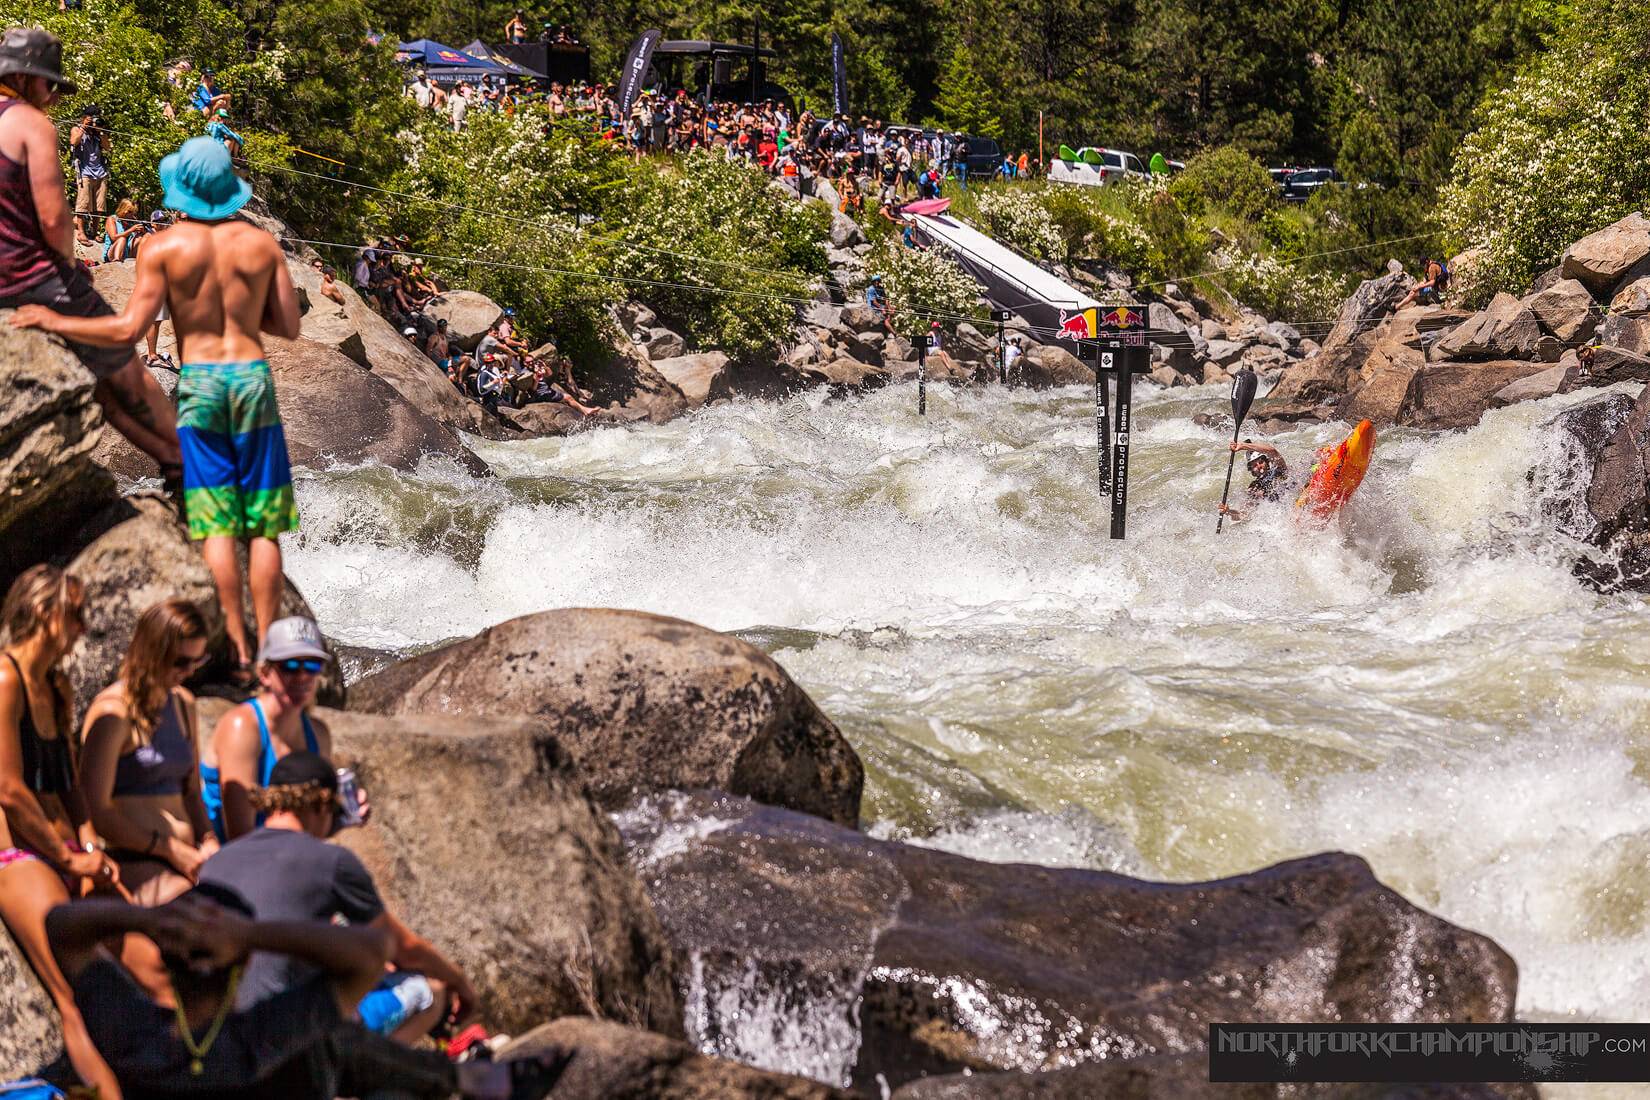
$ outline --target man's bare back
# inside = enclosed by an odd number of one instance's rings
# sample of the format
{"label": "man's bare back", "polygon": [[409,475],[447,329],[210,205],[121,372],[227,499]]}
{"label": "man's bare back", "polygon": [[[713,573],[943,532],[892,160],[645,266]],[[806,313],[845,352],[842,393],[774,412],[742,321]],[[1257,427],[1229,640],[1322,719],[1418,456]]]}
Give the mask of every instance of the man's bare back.
{"label": "man's bare back", "polygon": [[20,308],[18,324],[41,326],[81,342],[104,346],[134,345],[166,304],[170,308],[182,363],[246,362],[264,358],[261,332],[291,339],[299,335],[300,318],[296,294],[281,248],[271,234],[247,222],[233,219],[212,223],[183,220],[148,239],[139,253],[134,291],[120,315],[92,318],[66,318],[34,305]]}
{"label": "man's bare back", "polygon": [[147,242],[139,256],[137,277],[131,306],[150,318],[160,311],[159,287],[170,310],[182,362],[231,362],[263,359],[262,332],[289,338],[297,337],[299,322],[297,299],[281,248],[269,233],[242,220],[213,223],[182,221]]}

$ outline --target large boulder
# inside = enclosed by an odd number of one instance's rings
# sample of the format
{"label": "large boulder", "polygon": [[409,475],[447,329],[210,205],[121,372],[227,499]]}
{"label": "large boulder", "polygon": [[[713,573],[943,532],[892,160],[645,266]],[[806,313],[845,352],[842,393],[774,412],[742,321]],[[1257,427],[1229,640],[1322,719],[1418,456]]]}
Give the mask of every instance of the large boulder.
{"label": "large boulder", "polygon": [[[115,680],[138,618],[154,604],[176,596],[196,603],[209,625],[208,664],[201,670],[197,682],[220,682],[232,665],[231,648],[223,629],[223,616],[211,574],[170,507],[150,494],[134,494],[108,506],[71,540],[79,549],[65,567],[85,584],[85,631],[65,664],[74,688],[77,712],[83,712],[93,696]],[[315,616],[289,579],[284,586],[280,615]],[[323,702],[338,705],[344,700],[344,682],[335,667],[324,677],[319,694]],[[248,593],[242,615],[250,627],[255,622]]]}
{"label": "large boulder", "polygon": [[661,359],[653,359],[652,366],[682,394],[691,406],[701,406],[711,400],[728,395],[728,355],[718,351],[712,351]]}
{"label": "large boulder", "polygon": [[1531,295],[1524,300],[1524,305],[1545,330],[1566,344],[1576,344],[1585,341],[1592,333],[1597,324],[1598,311],[1592,295],[1580,281],[1565,278],[1546,289]]}
{"label": "large boulder", "polygon": [[357,325],[349,317],[344,308],[336,305],[328,299],[320,298],[320,306],[315,306],[301,316],[300,337],[312,343],[333,349],[359,365],[368,367],[368,359],[365,345]]}
{"label": "large boulder", "polygon": [[60,1020],[54,1005],[4,925],[0,923],[0,1081],[9,1081],[28,1076],[55,1060],[62,1052]]}
{"label": "large boulder", "polygon": [[654,364],[643,347],[624,335],[615,337],[610,353],[579,373],[579,382],[590,391],[594,405],[634,414],[653,423],[665,423],[694,407],[687,397]]}
{"label": "large boulder", "polygon": [[837,211],[832,213],[830,231],[830,241],[832,246],[839,249],[848,249],[864,243],[866,239],[862,229],[855,220],[844,213]]}
{"label": "large boulder", "polygon": [[101,435],[101,415],[92,397],[94,378],[59,340],[41,333],[14,329],[7,323],[11,311],[0,311],[0,581],[9,586],[11,576],[46,556],[50,540],[77,525],[96,504],[114,496],[114,480],[92,460]]}
{"label": "large boulder", "polygon": [[[1650,385],[1640,393],[1626,417],[1612,430],[1597,453],[1585,484],[1585,508],[1592,525],[1586,536],[1588,542],[1607,551],[1603,561],[1583,561],[1581,573],[1604,588],[1650,591]],[[1606,418],[1610,411],[1607,406],[1599,415]]]}
{"label": "large boulder", "polygon": [[1593,540],[1601,535],[1601,522],[1610,517],[1592,513],[1588,493],[1595,468],[1608,443],[1632,415],[1635,405],[1633,398],[1623,393],[1608,393],[1568,408],[1543,425],[1558,441],[1529,477],[1538,485],[1544,515],[1556,530],[1578,541]]}
{"label": "large boulder", "polygon": [[1486,308],[1473,316],[1437,342],[1438,357],[1466,358],[1489,357],[1532,359],[1536,357],[1536,346],[1541,334],[1541,325],[1535,314],[1513,295],[1504,292],[1497,295]]}
{"label": "large boulder", "polygon": [[1628,282],[1617,290],[1609,304],[1609,313],[1637,317],[1650,316],[1650,276],[1644,276]]}
{"label": "large boulder", "polygon": [[291,462],[316,469],[337,463],[354,464],[373,462],[404,471],[414,470],[427,455],[450,458],[475,476],[487,476],[490,468],[465,445],[455,432],[403,398],[389,383],[332,348],[300,338],[293,341],[269,339],[266,352],[275,382]]}
{"label": "large boulder", "polygon": [[447,290],[425,308],[425,315],[436,321],[447,320],[449,339],[465,352],[473,352],[481,339],[503,316],[503,309],[490,298],[480,293],[467,290]]}
{"label": "large boulder", "polygon": [[853,825],[858,817],[864,770],[847,740],[775,661],[744,641],[684,621],[637,612],[600,609],[565,609],[524,616],[485,630],[480,635],[414,657],[364,680],[351,691],[354,704],[364,710],[397,715],[436,713],[464,716],[528,715],[544,721],[579,764],[596,799],[612,809],[638,794],[669,789],[715,788]]}
{"label": "large boulder", "polygon": [[855,1095],[805,1078],[764,1071],[724,1059],[705,1056],[683,1041],[588,1017],[570,1017],[544,1024],[513,1041],[497,1055],[504,1061],[547,1053],[568,1054],[572,1057],[550,1096],[550,1100],[840,1100],[852,1100]]}
{"label": "large boulder", "polygon": [[1493,407],[1495,396],[1514,381],[1550,369],[1540,362],[1502,361],[1498,362],[1448,362],[1429,365],[1416,372],[1409,386],[1405,401],[1396,418],[1398,424],[1435,429],[1451,429],[1475,426],[1487,409]]}
{"label": "large boulder", "polygon": [[1630,273],[1643,274],[1634,270],[1650,258],[1650,220],[1640,213],[1634,213],[1607,227],[1576,241],[1564,254],[1561,262],[1562,276],[1580,281],[1597,297],[1609,299],[1616,288]]}
{"label": "large boulder", "polygon": [[[482,995],[484,1018],[497,1029],[516,1034],[558,1015],[591,1014],[675,1036],[683,1034],[673,956],[639,881],[629,867],[614,826],[583,792],[580,776],[546,724],[528,719],[393,718],[322,709],[315,712],[331,729],[335,764],[353,767],[373,806],[371,824],[339,833],[338,840],[362,858],[392,912],[461,967]],[[216,700],[202,702],[203,730],[210,730],[229,704]]]}
{"label": "large boulder", "polygon": [[553,403],[546,402],[531,404],[519,409],[505,407],[500,410],[501,418],[506,419],[525,434],[537,437],[556,437],[566,435],[590,425],[591,421],[560,402]]}
{"label": "large boulder", "polygon": [[1598,327],[1597,336],[1600,343],[1640,355],[1650,354],[1650,317],[1644,317],[1612,314],[1605,317]]}
{"label": "large boulder", "polygon": [[460,394],[438,367],[350,287],[341,282],[337,283],[345,299],[343,320],[354,327],[358,340],[349,340],[336,315],[338,307],[319,293],[321,275],[299,257],[289,257],[288,269],[298,290],[311,304],[311,309],[332,315],[321,330],[326,342],[353,359],[359,346],[360,359],[355,360],[388,383],[408,402],[441,424],[495,439],[503,437],[507,431],[477,404]]}
{"label": "large boulder", "polygon": [[1536,1085],[1518,1083],[1376,1084],[1284,1082],[1218,1083],[1209,1081],[1208,1055],[1197,1053],[1136,1058],[1115,1058],[1037,1074],[991,1073],[931,1077],[911,1083],[894,1091],[890,1100],[1150,1100],[1541,1100]]}
{"label": "large boulder", "polygon": [[1092,385],[1095,380],[1095,369],[1079,360],[1070,350],[1053,344],[1028,349],[1016,362],[1016,369],[1024,385],[1035,390],[1078,384]]}
{"label": "large boulder", "polygon": [[1594,349],[1587,367],[1586,378],[1590,384],[1604,386],[1627,381],[1650,382],[1650,357],[1614,346],[1604,345]]}
{"label": "large boulder", "polygon": [[670,329],[657,327],[647,331],[644,345],[650,358],[656,363],[661,360],[671,359],[685,355],[688,348],[683,337]]}
{"label": "large boulder", "polygon": [[1562,364],[1519,378],[1495,393],[1490,400],[1491,407],[1500,407],[1531,400],[1541,400],[1566,391],[1577,375],[1576,366]]}
{"label": "large boulder", "polygon": [[836,356],[825,362],[806,364],[800,367],[800,373],[809,385],[827,385],[834,391],[846,391],[876,388],[886,384],[890,377],[890,372],[884,368],[847,356]]}
{"label": "large boulder", "polygon": [[1214,882],[1156,883],[1100,871],[980,862],[932,849],[873,839],[813,817],[708,793],[638,804],[619,823],[672,943],[698,960],[691,997],[706,1009],[692,1024],[703,1044],[742,1022],[721,1015],[748,1003],[804,1005],[807,1022],[776,1019],[767,1026],[780,1038],[789,1026],[860,1035],[853,1080],[863,1088],[880,1076],[895,1087],[922,1074],[994,1069],[1034,1071],[1082,1062],[1206,1050],[1208,1021],[1287,1022],[1497,1023],[1511,1021],[1516,1001],[1516,964],[1491,940],[1424,912],[1378,882],[1363,859],[1342,853],[1319,854]]}
{"label": "large boulder", "polygon": [[1362,283],[1343,305],[1334,326],[1318,352],[1285,372],[1277,386],[1261,402],[1257,414],[1271,419],[1295,419],[1326,403],[1337,401],[1350,391],[1353,382],[1363,370],[1376,341],[1376,330],[1406,293],[1410,282],[1400,270]]}
{"label": "large boulder", "polygon": [[880,332],[885,331],[883,314],[877,309],[863,302],[856,302],[843,307],[840,317],[842,326],[854,332]]}

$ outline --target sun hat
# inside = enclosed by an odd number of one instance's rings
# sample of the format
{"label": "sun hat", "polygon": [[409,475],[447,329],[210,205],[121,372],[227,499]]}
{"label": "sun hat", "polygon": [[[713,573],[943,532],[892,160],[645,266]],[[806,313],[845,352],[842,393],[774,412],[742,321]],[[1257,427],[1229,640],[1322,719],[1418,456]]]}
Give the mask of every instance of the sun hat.
{"label": "sun hat", "polygon": [[65,78],[62,72],[62,43],[55,36],[40,28],[11,27],[0,38],[0,77],[16,74],[39,76],[56,83],[64,94],[71,96],[77,94],[79,86]]}
{"label": "sun hat", "polygon": [[309,658],[330,661],[330,655],[324,647],[319,627],[313,620],[300,616],[292,616],[278,620],[271,624],[257,657],[258,663],[273,662],[297,658]]}
{"label": "sun hat", "polygon": [[203,136],[186,140],[176,152],[162,159],[158,173],[164,192],[164,205],[199,221],[219,221],[229,217],[241,209],[253,194],[250,184],[235,174],[228,150],[218,140]]}

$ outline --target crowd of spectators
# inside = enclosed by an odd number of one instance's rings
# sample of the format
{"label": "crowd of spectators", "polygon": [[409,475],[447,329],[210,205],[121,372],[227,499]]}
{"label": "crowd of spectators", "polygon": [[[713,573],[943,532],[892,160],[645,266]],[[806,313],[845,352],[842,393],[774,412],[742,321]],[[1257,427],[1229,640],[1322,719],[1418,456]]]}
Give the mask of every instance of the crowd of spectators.
{"label": "crowd of spectators", "polygon": [[852,181],[854,200],[838,195],[840,208],[857,214],[868,194],[885,204],[907,198],[937,197],[941,180],[950,178],[966,186],[970,178],[1028,179],[1038,166],[1028,151],[1005,155],[988,170],[970,160],[970,140],[963,133],[894,125],[866,117],[794,112],[786,102],[771,99],[759,102],[701,101],[680,87],[670,91],[642,90],[628,112],[621,109],[617,87],[599,83],[551,84],[542,91],[500,80],[458,83],[448,92],[420,69],[413,74],[406,91],[423,108],[439,112],[460,130],[472,111],[513,112],[530,103],[543,103],[553,119],[586,123],[606,140],[621,142],[637,156],[702,152],[737,160],[791,183],[799,192],[807,193],[814,180]]}
{"label": "crowd of spectators", "polygon": [[[367,825],[371,805],[350,772],[332,766],[330,730],[310,713],[333,658],[313,620],[276,616],[280,535],[297,524],[282,427],[261,336],[297,337],[299,304],[282,249],[271,235],[236,216],[252,194],[219,141],[197,135],[158,165],[165,205],[182,217],[142,249],[136,288],[119,314],[100,296],[74,246],[86,227],[70,208],[59,155],[61,135],[46,112],[77,88],[62,72],[62,43],[41,29],[14,27],[0,35],[0,297],[11,327],[57,333],[93,379],[108,421],[159,463],[171,497],[214,578],[237,699],[206,740],[191,683],[207,664],[214,627],[193,601],[164,597],[137,617],[118,671],[78,716],[66,663],[92,618],[111,621],[82,580],[53,564],[35,564],[11,579],[0,605],[0,922],[57,1009],[65,1055],[38,1081],[0,1083],[5,1095],[62,1096],[54,1084],[114,1100],[206,1095],[330,1100],[335,1096],[480,1097],[514,1100],[543,1097],[567,1059],[556,1054],[507,1065],[462,1058],[489,1037],[471,1026],[480,998],[466,974],[390,911],[361,859],[326,840],[340,829]],[[132,351],[163,307],[172,311],[180,348],[207,352],[182,364],[175,409]],[[125,199],[107,224],[110,255],[133,244],[134,205]],[[238,547],[245,542],[258,632],[246,638]],[[91,114],[75,139],[108,153]]]}
{"label": "crowd of spectators", "polygon": [[[583,401],[591,396],[575,384],[569,362],[564,357],[535,354],[524,335],[517,331],[514,308],[505,307],[496,323],[481,336],[472,350],[465,350],[449,331],[449,323],[430,308],[443,301],[443,288],[427,272],[421,258],[407,254],[409,239],[404,236],[370,239],[357,255],[351,276],[356,292],[442,370],[457,389],[496,416],[501,407],[520,408],[537,403],[561,403],[587,418],[598,411]],[[318,259],[311,262],[322,278],[322,293],[341,305],[345,302],[333,268]]]}

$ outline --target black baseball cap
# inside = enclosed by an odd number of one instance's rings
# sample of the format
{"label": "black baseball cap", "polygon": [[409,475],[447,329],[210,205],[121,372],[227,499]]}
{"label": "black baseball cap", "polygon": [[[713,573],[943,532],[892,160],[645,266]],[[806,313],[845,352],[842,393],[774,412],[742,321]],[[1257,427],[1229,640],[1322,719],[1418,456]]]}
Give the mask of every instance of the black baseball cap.
{"label": "black baseball cap", "polygon": [[288,754],[277,762],[271,772],[267,787],[316,785],[331,792],[337,792],[338,784],[336,771],[328,760],[318,754],[305,751],[297,751]]}

